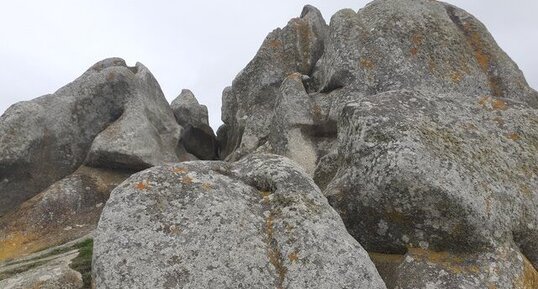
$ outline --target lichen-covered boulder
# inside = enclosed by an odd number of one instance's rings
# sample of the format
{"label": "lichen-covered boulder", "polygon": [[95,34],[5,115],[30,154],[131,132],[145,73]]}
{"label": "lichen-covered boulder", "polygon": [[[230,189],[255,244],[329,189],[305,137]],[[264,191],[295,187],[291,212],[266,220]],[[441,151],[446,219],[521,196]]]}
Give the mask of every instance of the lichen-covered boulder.
{"label": "lichen-covered boulder", "polygon": [[224,124],[217,133],[221,147],[221,158],[236,160],[253,151],[265,143],[270,128],[275,102],[280,93],[280,85],[287,76],[296,72],[305,75],[311,74],[317,61],[323,53],[323,45],[327,32],[327,26],[319,10],[311,6],[306,6],[303,10],[301,17],[292,19],[284,28],[275,30],[269,34],[254,58],[239,74],[234,80],[231,87],[225,89],[223,93],[222,120]]}
{"label": "lichen-covered boulder", "polygon": [[[350,9],[341,10],[332,17],[329,26],[322,25],[324,21],[314,8],[308,7],[300,20],[295,19],[279,33],[289,34],[292,24],[298,21],[308,21],[311,32],[309,39],[316,42],[315,50],[305,50],[304,55],[315,55],[308,70],[293,66],[301,61],[293,61],[297,50],[283,49],[283,56],[276,57],[268,53],[270,46],[267,40],[253,60],[223,94],[222,116],[224,124],[217,133],[221,144],[221,156],[233,161],[253,151],[269,152],[288,156],[300,163],[313,176],[331,166],[322,160],[333,160],[324,156],[336,150],[337,120],[347,102],[358,101],[363,97],[393,90],[409,89],[431,94],[458,93],[473,98],[486,95],[498,98],[512,99],[536,108],[538,104],[538,93],[529,87],[523,75],[517,66],[496,43],[483,24],[468,13],[454,6],[437,1],[421,0],[376,0],[357,12]],[[293,147],[298,143],[305,148],[298,153]],[[298,42],[289,38],[287,46],[291,47]],[[282,66],[280,59],[289,59],[287,66]]]}
{"label": "lichen-covered boulder", "polygon": [[341,220],[309,177],[291,161],[275,155],[254,155],[235,163],[213,162],[188,162],[156,167],[134,175],[115,189],[104,210],[96,233],[93,264],[93,272],[96,288],[366,288],[386,288],[365,251],[346,231]]}
{"label": "lichen-covered boulder", "polygon": [[324,192],[332,206],[340,213],[349,231],[368,251],[375,252],[404,254],[408,247],[451,252],[481,252],[513,244],[536,266],[538,265],[538,146],[538,110],[529,108],[526,104],[506,99],[487,97],[474,99],[456,94],[436,95],[405,91],[394,91],[363,98],[360,102],[350,104],[345,107],[339,126],[338,170]]}
{"label": "lichen-covered boulder", "polygon": [[510,289],[529,289],[538,288],[538,273],[533,266],[519,251],[509,247],[500,247],[490,251],[475,253],[440,252],[415,248],[411,249],[404,255],[393,255],[373,253],[370,256],[383,276],[388,289],[419,289],[423,288],[448,289],[458,288],[469,289],[497,288]]}
{"label": "lichen-covered boulder", "polygon": [[184,89],[180,94],[171,104],[171,107],[178,123],[183,128],[183,132],[181,136],[181,141],[187,152],[191,153],[198,158],[204,160],[214,160],[218,158],[218,143],[213,129],[209,126],[208,111],[207,107],[204,105],[200,105],[193,93],[189,90]]}
{"label": "lichen-covered boulder", "polygon": [[528,85],[523,75],[517,66],[500,48],[482,23],[465,11],[454,6],[437,1],[421,0],[375,0],[357,12],[347,9],[338,12],[332,18],[323,56],[318,63],[315,75],[322,91],[329,91],[343,87],[350,87],[370,95],[386,91],[400,89],[412,89],[440,93],[464,93],[469,96],[486,95],[516,99],[538,105],[538,95]]}
{"label": "lichen-covered boulder", "polygon": [[73,172],[84,163],[94,167],[141,169],[167,161],[178,161],[178,143],[181,131],[167,102],[162,93],[158,84],[151,74],[143,65],[139,64],[135,67],[128,67],[122,59],[114,58],[101,61],[90,68],[82,76],[53,94],[13,105],[0,118],[0,217],[42,191],[50,185]]}

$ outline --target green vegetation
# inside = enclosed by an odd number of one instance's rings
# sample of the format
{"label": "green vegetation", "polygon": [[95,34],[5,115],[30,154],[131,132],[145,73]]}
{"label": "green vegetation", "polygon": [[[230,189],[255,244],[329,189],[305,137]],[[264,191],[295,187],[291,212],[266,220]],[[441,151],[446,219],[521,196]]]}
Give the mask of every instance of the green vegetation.
{"label": "green vegetation", "polygon": [[83,281],[84,287],[82,288],[90,288],[92,279],[91,274],[91,267],[93,251],[93,239],[89,239],[78,243],[73,247],[79,249],[79,255],[74,259],[72,261],[70,265],[71,268],[81,273]]}

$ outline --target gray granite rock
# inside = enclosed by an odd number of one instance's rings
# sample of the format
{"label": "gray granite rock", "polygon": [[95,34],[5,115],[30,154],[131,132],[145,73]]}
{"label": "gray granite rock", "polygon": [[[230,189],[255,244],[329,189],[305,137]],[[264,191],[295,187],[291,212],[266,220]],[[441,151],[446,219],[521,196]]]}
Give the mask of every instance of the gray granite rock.
{"label": "gray granite rock", "polygon": [[346,231],[341,220],[309,177],[291,161],[275,155],[254,155],[235,163],[213,162],[192,162],[156,167],[133,176],[115,189],[104,210],[96,233],[93,264],[93,272],[96,288],[386,288],[365,251]]}
{"label": "gray granite rock", "polygon": [[254,58],[238,75],[234,80],[231,87],[224,90],[223,94],[222,119],[224,127],[220,129],[218,135],[221,146],[221,158],[236,160],[249,153],[254,151],[260,146],[264,144],[269,133],[275,101],[279,97],[281,84],[288,75],[296,72],[309,76],[323,51],[323,45],[327,32],[327,26],[319,11],[311,6],[306,6],[303,10],[301,17],[292,19],[285,28],[277,29],[269,34]]}
{"label": "gray granite rock", "polygon": [[437,1],[421,0],[375,0],[357,12],[349,9],[339,11],[331,19],[328,39],[325,44],[325,51],[317,66],[315,75],[322,91],[329,91],[342,87],[350,86],[367,94],[375,94],[386,91],[400,89],[412,89],[438,93],[464,93],[469,96],[486,95],[515,99],[538,105],[538,95],[528,85],[523,75],[515,63],[501,50],[483,24],[470,14],[454,6]]}
{"label": "gray granite rock", "polygon": [[407,247],[454,252],[478,252],[514,243],[534,265],[538,265],[537,253],[538,219],[538,153],[536,145],[538,138],[538,110],[529,108],[526,104],[506,99],[487,97],[473,99],[456,94],[436,95],[405,91],[394,91],[363,98],[360,102],[348,104],[344,110],[339,127],[338,171],[324,192],[331,204],[341,215],[350,233],[369,251],[388,253],[404,253]]}
{"label": "gray granite rock", "polygon": [[214,160],[218,158],[218,143],[213,129],[209,126],[208,113],[207,107],[204,105],[200,105],[194,95],[190,90],[182,90],[181,94],[170,104],[179,125],[184,129],[181,137],[181,141],[186,150],[190,153],[203,160]]}
{"label": "gray granite rock", "polygon": [[102,210],[112,190],[129,176],[133,172],[108,169],[101,169],[82,166],[72,174],[60,180],[24,203],[17,209],[0,218],[0,261],[19,257],[31,253],[62,244],[86,235],[96,228]]}
{"label": "gray granite rock", "polygon": [[482,289],[486,288],[521,289],[527,289],[538,288],[538,273],[530,262],[516,249],[509,247],[500,247],[493,250],[476,253],[437,252],[423,249],[411,249],[406,254],[401,256],[394,255],[370,254],[383,276],[389,289],[451,289],[455,288],[462,289]]}
{"label": "gray granite rock", "polygon": [[53,183],[70,174],[85,162],[90,166],[139,169],[167,161],[178,161],[178,143],[181,131],[166,100],[162,94],[158,84],[149,71],[139,63],[136,67],[128,67],[122,59],[113,58],[99,62],[86,71],[81,77],[54,93],[29,101],[18,103],[9,108],[0,118],[0,216],[24,202]]}

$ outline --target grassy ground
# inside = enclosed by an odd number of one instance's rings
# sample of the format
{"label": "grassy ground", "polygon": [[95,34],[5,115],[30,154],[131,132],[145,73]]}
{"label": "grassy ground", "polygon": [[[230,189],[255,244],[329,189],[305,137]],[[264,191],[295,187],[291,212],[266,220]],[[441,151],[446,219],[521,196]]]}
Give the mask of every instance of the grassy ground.
{"label": "grassy ground", "polygon": [[92,279],[91,274],[91,268],[93,249],[93,239],[89,239],[75,245],[75,248],[79,249],[79,255],[74,259],[72,261],[70,265],[71,268],[81,273],[83,278],[84,288],[90,288]]}

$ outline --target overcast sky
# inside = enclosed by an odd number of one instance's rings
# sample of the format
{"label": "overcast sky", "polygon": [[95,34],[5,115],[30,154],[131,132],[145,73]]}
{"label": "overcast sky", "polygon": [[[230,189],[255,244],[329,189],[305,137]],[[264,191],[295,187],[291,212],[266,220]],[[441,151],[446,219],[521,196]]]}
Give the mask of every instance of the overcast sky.
{"label": "overcast sky", "polygon": [[[221,92],[254,55],[267,34],[275,28],[285,26],[289,19],[299,16],[304,4],[312,4],[321,10],[327,22],[336,11],[345,8],[359,9],[370,1],[330,0],[312,0],[308,1],[290,0],[255,1],[249,0],[204,1],[126,0],[16,0],[11,1],[3,0],[0,9],[0,114],[13,103],[51,93],[79,76],[94,63],[105,58],[115,56],[124,58],[130,66],[138,61],[147,66],[157,78],[168,100],[173,100],[183,88],[190,88],[200,101],[209,107],[211,124],[215,129],[220,123]],[[538,1],[532,0],[512,1],[510,5],[506,0],[450,0],[445,1],[466,9],[484,22],[499,44],[519,64],[531,86],[538,89]]]}

